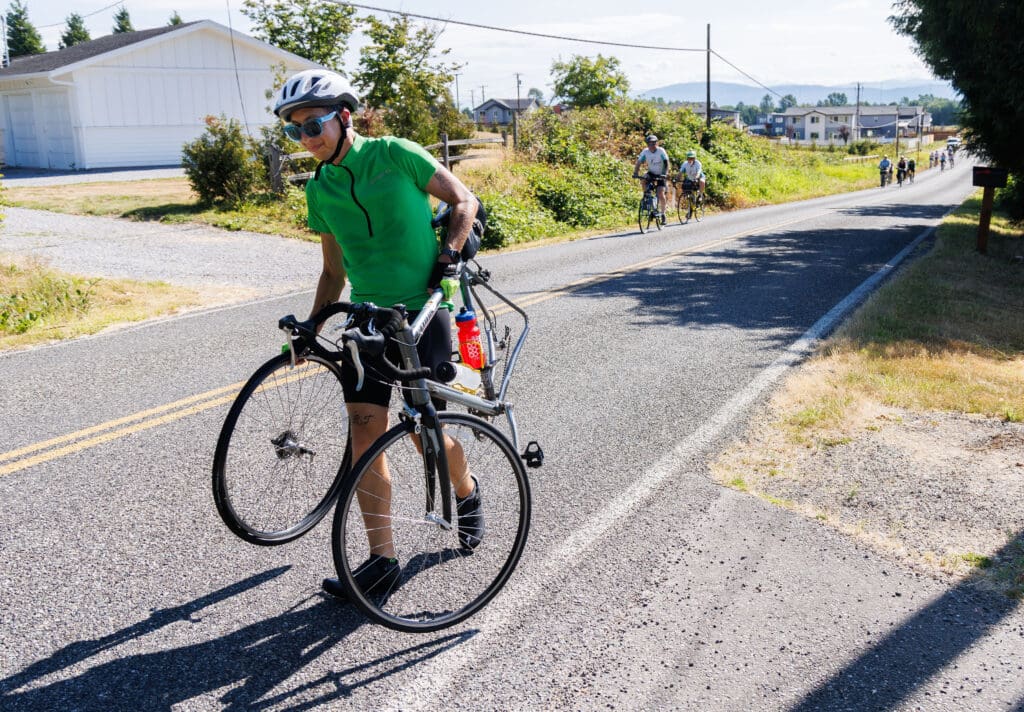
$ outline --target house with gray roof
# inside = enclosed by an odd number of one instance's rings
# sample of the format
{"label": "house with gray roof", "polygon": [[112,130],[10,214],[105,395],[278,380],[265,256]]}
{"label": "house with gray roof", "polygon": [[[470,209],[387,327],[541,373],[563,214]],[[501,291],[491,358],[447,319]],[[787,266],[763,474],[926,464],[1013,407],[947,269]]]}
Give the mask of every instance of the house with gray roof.
{"label": "house with gray roof", "polygon": [[537,109],[539,105],[534,97],[518,99],[499,99],[493,98],[486,101],[473,109],[474,120],[477,124],[507,126],[511,124],[513,113],[523,114],[531,112]]}
{"label": "house with gray roof", "polygon": [[106,36],[56,51],[13,58],[9,66],[0,69],[0,157],[5,165],[62,169],[84,169],[133,166],[180,165],[183,145],[206,131],[205,117],[223,115],[240,121],[256,137],[260,128],[275,122],[265,92],[273,87],[275,66],[283,65],[287,73],[319,65],[208,20],[193,22]]}

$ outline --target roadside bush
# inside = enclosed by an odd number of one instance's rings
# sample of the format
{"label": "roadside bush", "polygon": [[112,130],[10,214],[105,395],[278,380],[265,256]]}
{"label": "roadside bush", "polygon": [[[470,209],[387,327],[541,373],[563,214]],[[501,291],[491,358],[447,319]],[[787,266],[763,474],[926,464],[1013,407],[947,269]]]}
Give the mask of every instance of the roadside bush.
{"label": "roadside bush", "polygon": [[207,127],[206,132],[194,141],[184,145],[182,162],[186,175],[202,206],[235,209],[250,200],[265,181],[265,165],[256,142],[245,136],[238,121],[222,117],[207,116],[205,120]]}
{"label": "roadside bush", "polygon": [[847,148],[848,153],[855,155],[859,155],[863,156],[870,155],[877,152],[880,147],[879,143],[866,139],[850,142]]}
{"label": "roadside bush", "polygon": [[1021,225],[1024,221],[1024,175],[1011,172],[1005,188],[997,190],[996,195],[999,207],[1007,213],[1014,225]]}
{"label": "roadside bush", "polygon": [[488,212],[488,220],[487,229],[482,240],[482,247],[486,249],[504,247],[515,244],[558,235],[565,231],[564,225],[560,224],[549,211],[534,200],[524,196],[519,197],[491,191],[482,191],[478,195]]}

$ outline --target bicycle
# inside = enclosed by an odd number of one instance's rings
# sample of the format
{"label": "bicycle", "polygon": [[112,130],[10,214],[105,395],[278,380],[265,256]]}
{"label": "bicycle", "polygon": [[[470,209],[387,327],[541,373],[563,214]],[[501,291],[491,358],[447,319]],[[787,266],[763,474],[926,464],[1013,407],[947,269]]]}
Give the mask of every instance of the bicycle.
{"label": "bicycle", "polygon": [[640,201],[638,209],[638,226],[642,234],[650,231],[652,220],[658,230],[662,229],[664,222],[661,218],[658,208],[657,194],[656,190],[658,177],[650,173],[643,176],[634,176],[645,182],[644,193]]}
{"label": "bicycle", "polygon": [[[489,285],[490,272],[464,264],[458,284],[464,303],[483,315],[485,361],[479,394],[466,393],[435,378],[428,368],[421,368],[415,344],[443,301],[443,290],[436,289],[410,325],[403,305],[388,308],[343,302],[333,303],[302,323],[289,315],[278,322],[289,338],[289,351],[270,360],[253,374],[232,405],[218,439],[213,468],[214,499],[221,518],[233,533],[256,545],[280,545],[307,533],[335,506],[331,540],[335,568],[349,599],[372,620],[402,632],[430,632],[460,623],[487,604],[504,586],[519,560],[527,539],[532,501],[525,467],[541,467],[544,451],[532,440],[520,456],[518,428],[506,392],[530,326],[524,311]],[[357,369],[360,385],[367,376],[407,383],[410,394],[395,425],[373,443],[353,465],[347,428],[337,428],[345,414],[338,362],[344,359]],[[462,545],[444,443],[465,457],[482,495],[485,529],[477,546]],[[371,537],[389,532],[401,562],[401,577],[385,591],[361,591],[352,573],[372,552]],[[479,290],[484,288],[523,321],[514,345],[510,325],[499,335],[496,309],[484,307]],[[382,355],[389,338],[397,343],[403,368],[398,368]],[[430,396],[467,408],[468,412],[435,411]],[[505,414],[512,439],[487,420]],[[345,315],[340,325],[328,324],[335,315]],[[503,360],[501,381],[494,378]]]}
{"label": "bicycle", "polygon": [[691,218],[699,222],[703,219],[705,210],[705,200],[697,193],[697,183],[685,177],[681,182],[683,186],[679,192],[676,206],[677,212],[677,217],[680,224],[685,224],[689,222]]}

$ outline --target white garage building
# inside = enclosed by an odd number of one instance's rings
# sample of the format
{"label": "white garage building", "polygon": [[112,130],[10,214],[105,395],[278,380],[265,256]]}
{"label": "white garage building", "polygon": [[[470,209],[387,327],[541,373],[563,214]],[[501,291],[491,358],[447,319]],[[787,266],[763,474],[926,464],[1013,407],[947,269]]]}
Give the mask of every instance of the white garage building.
{"label": "white garage building", "polygon": [[0,73],[0,157],[5,165],[69,170],[135,166],[180,165],[182,146],[206,131],[205,116],[222,114],[240,120],[255,137],[260,126],[274,122],[265,93],[274,84],[274,67],[284,65],[286,73],[319,65],[208,20],[106,36],[59,51],[15,58]]}

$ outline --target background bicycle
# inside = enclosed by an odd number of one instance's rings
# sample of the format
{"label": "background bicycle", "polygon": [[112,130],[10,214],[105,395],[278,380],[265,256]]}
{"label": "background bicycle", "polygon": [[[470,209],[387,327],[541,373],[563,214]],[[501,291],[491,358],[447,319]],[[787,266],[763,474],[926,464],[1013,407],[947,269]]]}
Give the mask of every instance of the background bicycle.
{"label": "background bicycle", "polygon": [[658,176],[648,173],[638,178],[644,182],[644,192],[638,207],[638,224],[641,234],[650,231],[652,223],[659,231],[662,227],[664,222],[660,217],[656,192]]}
{"label": "background bicycle", "polygon": [[691,219],[702,220],[705,210],[704,199],[699,196],[697,190],[698,184],[688,178],[684,178],[679,184],[678,196],[676,204],[677,217],[680,224],[685,224]]}

